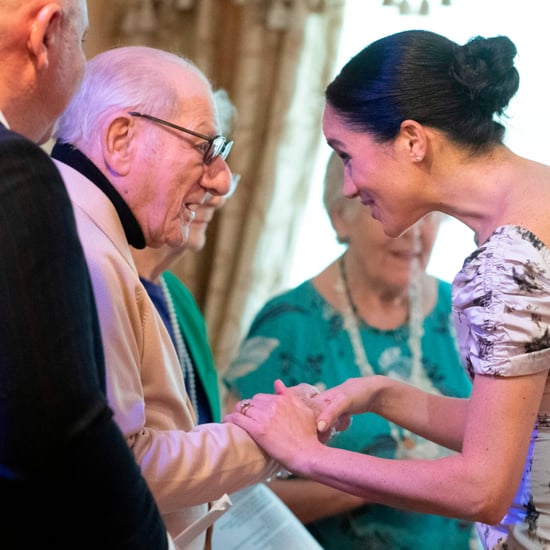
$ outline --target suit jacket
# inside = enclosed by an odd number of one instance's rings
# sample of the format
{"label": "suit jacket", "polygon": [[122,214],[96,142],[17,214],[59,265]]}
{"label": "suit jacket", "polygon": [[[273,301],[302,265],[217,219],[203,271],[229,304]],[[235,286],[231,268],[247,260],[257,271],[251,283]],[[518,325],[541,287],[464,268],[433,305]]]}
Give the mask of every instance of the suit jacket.
{"label": "suit jacket", "polygon": [[[207,502],[264,479],[273,473],[275,465],[242,429],[232,424],[205,424],[196,426],[196,418],[187,395],[179,362],[168,332],[140,280],[119,217],[107,196],[79,172],[61,162],[57,162],[72,201],[78,228],[91,276],[97,303],[106,361],[108,399],[123,432],[159,505],[169,532],[174,536],[207,511]],[[201,548],[204,544],[204,537],[199,537],[192,548]]]}
{"label": "suit jacket", "polygon": [[3,511],[0,538],[4,547],[38,546],[46,540],[56,548],[148,548],[166,548],[166,533],[156,506],[107,404],[102,346],[92,288],[69,199],[59,173],[44,151],[22,136],[8,130],[0,124],[0,315],[0,495],[8,505]]}

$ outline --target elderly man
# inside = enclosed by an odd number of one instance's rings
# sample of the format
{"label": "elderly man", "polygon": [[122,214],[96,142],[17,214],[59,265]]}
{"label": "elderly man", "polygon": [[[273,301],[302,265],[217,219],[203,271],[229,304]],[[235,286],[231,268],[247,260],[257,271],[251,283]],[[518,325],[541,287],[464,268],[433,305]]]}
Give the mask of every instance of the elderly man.
{"label": "elderly man", "polygon": [[0,447],[0,493],[4,505],[0,533],[1,548],[26,548],[47,545],[57,549],[90,548],[167,548],[167,534],[152,497],[106,403],[104,363],[98,322],[90,279],[78,237],[73,212],[60,175],[47,155],[34,142],[45,142],[57,117],[62,112],[82,77],[85,61],[81,46],[88,24],[86,4],[83,0],[0,0],[0,263]]}
{"label": "elderly man", "polygon": [[[202,250],[206,243],[206,235],[209,225],[217,211],[222,208],[228,198],[236,189],[240,176],[232,175],[230,192],[226,195],[213,195],[209,193],[203,203],[195,209],[195,216],[189,226],[188,238],[182,246],[178,247],[163,246],[158,248],[146,247],[142,249],[132,249],[132,253],[140,278],[166,326],[174,344],[184,375],[186,387],[199,423],[219,422],[221,418],[221,402],[219,392],[219,382],[209,341],[204,317],[191,292],[175,274],[166,270],[184,255]],[[231,135],[236,117],[236,109],[224,89],[217,89],[213,95],[220,127],[224,135]],[[227,172],[220,170],[218,176],[226,181]]]}
{"label": "elderly man", "polygon": [[[207,511],[205,503],[272,475],[274,465],[241,429],[229,424],[196,424],[196,415],[188,398],[179,361],[168,332],[139,279],[129,247],[182,246],[195,210],[208,194],[223,195],[229,191],[230,173],[225,161],[231,145],[217,133],[217,122],[210,83],[193,64],[175,55],[147,47],[123,47],[104,52],[89,62],[84,83],[59,122],[58,143],[53,150],[75,209],[77,223],[95,290],[106,357],[109,402],[156,498],[170,533],[175,535]],[[192,548],[203,548],[204,535],[194,540]]]}

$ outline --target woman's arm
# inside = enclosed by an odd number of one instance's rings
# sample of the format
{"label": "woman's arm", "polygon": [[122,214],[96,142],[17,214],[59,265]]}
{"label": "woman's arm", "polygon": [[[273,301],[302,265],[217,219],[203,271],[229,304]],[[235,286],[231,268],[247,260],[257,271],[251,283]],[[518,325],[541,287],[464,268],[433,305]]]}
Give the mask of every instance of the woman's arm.
{"label": "woman's arm", "polygon": [[332,426],[341,414],[358,414],[368,412],[373,412],[402,427],[436,443],[457,451],[461,450],[468,407],[468,399],[451,398],[446,396],[428,393],[406,383],[395,380],[385,376],[374,376],[350,379],[331,389],[325,391],[315,398],[323,409],[318,418],[319,428],[322,432],[325,426]]}
{"label": "woman's arm", "polygon": [[[508,509],[520,481],[534,424],[547,376],[547,371],[527,376],[506,378],[476,375],[464,425],[464,438],[461,453],[434,460],[395,460],[383,459],[324,446],[318,440],[315,413],[288,390],[284,390],[278,395],[261,394],[254,398],[246,416],[234,413],[225,417],[248,431],[264,449],[294,473],[351,493],[373,502],[420,512],[437,514],[494,524],[500,520]],[[426,414],[426,421],[442,423]],[[354,413],[353,404],[345,410]]]}

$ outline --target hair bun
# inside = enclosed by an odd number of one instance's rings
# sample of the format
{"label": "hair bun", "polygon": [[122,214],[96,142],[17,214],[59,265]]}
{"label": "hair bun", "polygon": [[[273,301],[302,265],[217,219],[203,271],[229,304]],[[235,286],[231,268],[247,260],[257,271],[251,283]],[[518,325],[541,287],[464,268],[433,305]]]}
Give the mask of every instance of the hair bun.
{"label": "hair bun", "polygon": [[519,88],[519,74],[514,65],[514,59],[517,53],[514,43],[508,38],[504,36],[485,38],[478,36],[456,49],[452,65],[451,72],[457,82],[466,89],[473,108],[477,108],[484,113],[492,115],[494,113],[501,114]]}

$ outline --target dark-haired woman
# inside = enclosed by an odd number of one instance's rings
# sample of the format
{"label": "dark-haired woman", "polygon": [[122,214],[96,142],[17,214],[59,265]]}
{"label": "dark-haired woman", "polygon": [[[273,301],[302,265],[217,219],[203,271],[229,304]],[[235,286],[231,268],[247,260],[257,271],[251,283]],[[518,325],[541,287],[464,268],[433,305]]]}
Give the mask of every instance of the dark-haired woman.
{"label": "dark-haired woman", "polygon": [[[474,383],[470,399],[456,399],[430,394],[386,377],[355,378],[315,397],[325,409],[319,416],[294,398],[281,384],[276,384],[277,395],[257,395],[246,408],[246,415],[235,413],[227,417],[249,431],[256,440],[291,471],[387,505],[477,521],[485,549],[550,549],[550,344],[550,181],[550,168],[516,155],[503,144],[504,127],[497,121],[518,89],[519,77],[513,62],[517,50],[507,37],[476,38],[462,46],[429,31],[406,31],[376,41],[351,59],[327,89],[323,127],[328,142],[341,157],[345,167],[344,195],[368,205],[389,236],[397,236],[430,211],[441,211],[460,219],[474,231],[480,248],[468,258],[453,283],[453,304],[462,356]],[[341,413],[358,414],[370,411],[456,451],[452,456],[433,460],[387,460],[327,447],[318,442],[316,427],[323,431]]]}

